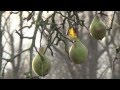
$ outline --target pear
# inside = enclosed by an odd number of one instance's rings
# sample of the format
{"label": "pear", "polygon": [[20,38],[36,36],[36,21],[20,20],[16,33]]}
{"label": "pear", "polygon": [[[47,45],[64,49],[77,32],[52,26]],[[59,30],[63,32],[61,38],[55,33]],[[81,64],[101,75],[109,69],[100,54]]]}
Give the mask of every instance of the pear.
{"label": "pear", "polygon": [[89,28],[91,36],[98,40],[101,40],[105,37],[106,33],[106,26],[105,25],[97,15],[96,15],[93,20],[90,26],[90,30]]}
{"label": "pear", "polygon": [[76,64],[81,64],[82,63],[87,59],[88,51],[87,49],[77,37],[75,41],[73,44],[70,48],[69,51],[69,55],[72,61]]}
{"label": "pear", "polygon": [[35,73],[36,74],[40,76],[44,76],[48,74],[50,72],[51,68],[51,63],[48,58],[44,55],[43,56],[44,49],[41,47],[39,51],[39,53],[37,53],[32,62],[32,68]]}

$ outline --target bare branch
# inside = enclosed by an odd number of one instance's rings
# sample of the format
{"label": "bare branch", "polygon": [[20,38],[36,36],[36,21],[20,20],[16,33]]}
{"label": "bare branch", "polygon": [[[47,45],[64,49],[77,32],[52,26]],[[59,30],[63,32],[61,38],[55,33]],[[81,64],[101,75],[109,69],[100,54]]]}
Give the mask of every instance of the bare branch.
{"label": "bare branch", "polygon": [[116,13],[116,11],[114,11],[113,15],[110,26],[107,30],[109,30],[108,33],[110,33],[111,28],[112,30],[114,18]]}

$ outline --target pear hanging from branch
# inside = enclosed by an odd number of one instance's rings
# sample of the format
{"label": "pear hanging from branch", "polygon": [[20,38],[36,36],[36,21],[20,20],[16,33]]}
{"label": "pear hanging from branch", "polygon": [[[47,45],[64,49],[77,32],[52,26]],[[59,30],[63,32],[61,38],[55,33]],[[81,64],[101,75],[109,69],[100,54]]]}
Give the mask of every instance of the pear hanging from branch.
{"label": "pear hanging from branch", "polygon": [[80,64],[84,62],[87,58],[88,54],[88,50],[85,46],[80,40],[78,37],[78,31],[75,30],[75,28],[70,28],[67,33],[68,36],[74,41],[72,45],[69,50],[69,55],[71,60],[76,64]]}
{"label": "pear hanging from branch", "polygon": [[77,37],[76,39],[72,46],[70,47],[69,52],[70,57],[75,64],[80,64],[84,62],[87,58],[88,54],[88,50],[87,49]]}
{"label": "pear hanging from branch", "polygon": [[101,40],[105,37],[106,33],[106,26],[105,25],[98,16],[99,15],[96,15],[93,20],[90,26],[90,30],[89,28],[91,36],[98,40]]}
{"label": "pear hanging from branch", "polygon": [[32,68],[35,73],[40,76],[44,76],[48,74],[50,72],[51,68],[51,63],[48,58],[44,55],[43,56],[44,50],[44,49],[42,46],[39,51],[39,53],[37,53],[32,62]]}

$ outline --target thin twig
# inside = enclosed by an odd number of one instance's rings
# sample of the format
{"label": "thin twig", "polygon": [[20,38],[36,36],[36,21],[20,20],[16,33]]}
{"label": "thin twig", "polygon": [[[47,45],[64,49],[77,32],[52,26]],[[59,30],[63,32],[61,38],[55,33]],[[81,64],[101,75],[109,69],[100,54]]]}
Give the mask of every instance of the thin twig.
{"label": "thin twig", "polygon": [[110,31],[112,28],[114,19],[116,12],[115,10],[113,14],[113,15],[110,26],[107,30],[109,30],[108,33],[110,33]]}
{"label": "thin twig", "polygon": [[29,39],[33,39],[33,37],[27,37],[22,35],[24,34],[20,34],[16,29],[16,33],[20,36],[20,39],[24,39],[22,38],[26,39],[24,38]]}

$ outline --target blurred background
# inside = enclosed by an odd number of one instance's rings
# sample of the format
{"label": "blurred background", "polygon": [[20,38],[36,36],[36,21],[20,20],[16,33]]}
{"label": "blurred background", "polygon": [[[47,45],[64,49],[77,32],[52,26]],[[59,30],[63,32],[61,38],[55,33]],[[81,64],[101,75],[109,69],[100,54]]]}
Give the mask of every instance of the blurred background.
{"label": "blurred background", "polygon": [[[0,78],[5,79],[31,79],[36,77],[39,79],[119,79],[120,77],[120,12],[118,11],[0,11]],[[68,30],[73,24],[77,29],[79,38],[84,45],[88,48],[88,55],[87,59],[84,63],[75,65],[68,57],[68,52],[69,48],[72,44],[69,38],[66,34]],[[32,61],[37,52],[36,52],[35,48],[39,49],[42,46],[46,47],[46,53],[45,51],[46,56],[51,60],[52,66],[50,73],[48,74],[44,77],[40,77],[38,78],[36,74],[33,72],[32,67]],[[97,40],[92,37],[91,36],[89,30],[90,25],[93,19],[96,14],[98,14],[103,22],[104,22],[107,28],[107,32],[105,37],[101,40]]]}

